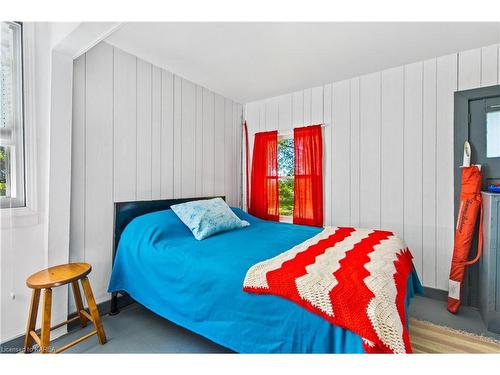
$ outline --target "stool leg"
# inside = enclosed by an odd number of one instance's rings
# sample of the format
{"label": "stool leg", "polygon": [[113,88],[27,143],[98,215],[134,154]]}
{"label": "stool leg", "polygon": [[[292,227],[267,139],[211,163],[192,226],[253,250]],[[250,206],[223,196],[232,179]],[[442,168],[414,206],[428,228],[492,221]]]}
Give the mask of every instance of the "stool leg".
{"label": "stool leg", "polygon": [[40,296],[40,289],[33,289],[29,313],[28,321],[24,343],[23,350],[24,353],[28,353],[32,351],[33,339],[30,332],[35,330],[38,311],[39,302]]}
{"label": "stool leg", "polygon": [[82,298],[78,281],[73,281],[72,284],[72,288],[76,306],[78,315],[79,315],[80,320],[80,324],[82,328],[87,326],[88,319],[80,312],[84,309]]}
{"label": "stool leg", "polygon": [[52,293],[52,289],[48,288],[44,289],[43,302],[42,323],[41,332],[41,353],[48,353],[49,351],[50,338],[51,322],[51,313]]}
{"label": "stool leg", "polygon": [[96,304],[88,278],[84,277],[81,281],[83,288],[88,304],[91,315],[94,321],[95,327],[97,331],[98,336],[100,344],[105,344],[107,340],[104,330]]}

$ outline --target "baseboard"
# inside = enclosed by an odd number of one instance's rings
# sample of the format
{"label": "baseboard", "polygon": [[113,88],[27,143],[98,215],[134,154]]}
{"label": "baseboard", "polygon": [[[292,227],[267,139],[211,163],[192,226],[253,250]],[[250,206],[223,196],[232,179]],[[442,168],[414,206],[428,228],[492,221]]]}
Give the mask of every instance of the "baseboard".
{"label": "baseboard", "polygon": [[[0,344],[0,354],[16,354],[22,352],[23,348],[25,335],[23,334],[15,338]],[[103,316],[109,314],[110,308],[111,298],[97,305],[100,315]],[[135,301],[128,295],[120,295],[118,298],[118,303],[119,309],[129,305]],[[69,332],[79,328],[80,326],[78,321],[76,321],[68,324],[67,328]],[[76,310],[68,315],[68,319],[75,317],[77,313],[76,314]],[[39,329],[35,331],[40,336],[40,331]]]}

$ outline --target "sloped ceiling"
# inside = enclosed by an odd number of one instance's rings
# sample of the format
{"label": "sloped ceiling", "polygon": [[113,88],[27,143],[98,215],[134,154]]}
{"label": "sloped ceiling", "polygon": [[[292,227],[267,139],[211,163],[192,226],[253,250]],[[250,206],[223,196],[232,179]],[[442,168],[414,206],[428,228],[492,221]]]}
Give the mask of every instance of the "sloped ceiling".
{"label": "sloped ceiling", "polygon": [[341,80],[417,61],[500,42],[500,23],[451,23],[447,22],[431,23],[153,23],[127,23],[107,38],[107,42],[115,46],[231,99],[244,103]]}

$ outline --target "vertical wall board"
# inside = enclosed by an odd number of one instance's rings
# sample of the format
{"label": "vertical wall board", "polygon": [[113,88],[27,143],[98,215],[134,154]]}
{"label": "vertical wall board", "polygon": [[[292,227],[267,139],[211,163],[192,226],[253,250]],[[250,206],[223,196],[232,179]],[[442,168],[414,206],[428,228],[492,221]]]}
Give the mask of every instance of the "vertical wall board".
{"label": "vertical wall board", "polygon": [[312,88],[311,93],[311,124],[320,124],[324,122],[324,102],[323,97],[324,93],[323,90],[323,86]]}
{"label": "vertical wall board", "polygon": [[[251,171],[253,153],[253,149],[254,139],[255,133],[260,131],[260,102],[253,102],[255,103],[250,103],[246,105],[246,109],[247,115],[246,119],[248,128],[248,149],[249,147],[248,154],[249,158],[248,163],[249,167],[249,171]],[[246,184],[244,184],[244,188],[246,189]]]}
{"label": "vertical wall board", "polygon": [[480,85],[481,79],[481,48],[477,48],[479,49],[470,50],[459,53],[458,69],[458,90],[466,90],[481,86]]}
{"label": "vertical wall board", "polygon": [[448,279],[453,246],[454,228],[454,190],[453,179],[454,175],[453,160],[453,117],[454,93],[457,89],[457,54],[445,56],[437,59],[437,122],[436,139],[437,143],[436,166],[436,174],[437,180],[436,189],[437,216],[436,223],[437,233],[436,250],[437,254],[436,271],[436,288],[448,290]]}
{"label": "vertical wall board", "polygon": [[162,172],[161,167],[162,153],[161,149],[162,141],[161,133],[162,119],[162,72],[160,68],[153,66],[152,69],[152,96],[151,111],[152,109],[151,118],[151,168],[152,172],[151,177],[151,199],[161,199],[161,176]]}
{"label": "vertical wall board", "polygon": [[215,93],[215,125],[214,129],[215,137],[215,147],[214,151],[215,159],[215,189],[214,193],[217,195],[224,195],[225,183],[225,166],[224,162],[225,158],[225,149],[224,144],[225,138],[224,134],[225,124],[225,101],[223,97]]}
{"label": "vertical wall board", "polygon": [[[245,164],[243,163],[244,153],[244,141],[242,124],[244,119],[243,115],[244,107],[242,104],[238,104],[238,124],[239,130],[237,130],[239,137],[238,135],[239,142],[238,146],[240,151],[240,158],[238,163],[238,167],[240,171],[240,174],[244,177],[239,180],[240,185],[238,191],[239,192],[243,191],[244,187],[245,179]],[[240,202],[239,207],[244,208],[245,194],[240,194]]]}
{"label": "vertical wall board", "polygon": [[278,130],[279,122],[279,102],[277,98],[273,98],[273,99],[266,101],[265,106],[266,131]]}
{"label": "vertical wall board", "polygon": [[360,223],[363,227],[376,228],[380,228],[380,144],[381,108],[380,104],[381,94],[381,73],[374,73],[360,78],[360,173]]}
{"label": "vertical wall board", "polygon": [[161,169],[160,173],[161,179],[161,199],[174,198],[174,143],[173,145],[174,137],[174,79],[173,74],[162,69],[161,78],[162,79],[161,86],[161,162]]}
{"label": "vertical wall board", "polygon": [[[233,103],[230,99],[225,99],[224,102],[224,142],[221,146],[225,148],[225,155],[233,155],[233,136],[232,132],[233,128]],[[232,169],[232,158],[228,157],[224,157],[224,166],[225,170],[224,175],[224,191],[226,196],[226,200],[229,205],[234,205],[234,198],[232,188],[234,177],[234,172]]]}
{"label": "vertical wall board", "polygon": [[137,60],[137,137],[136,141],[137,147],[137,167],[136,176],[137,200],[150,200],[152,195],[152,150],[151,146],[152,134],[152,65],[142,60]]}
{"label": "vertical wall board", "polygon": [[436,151],[437,147],[436,136],[436,59],[424,61],[423,74],[423,145],[422,166],[423,170],[422,179],[422,185],[423,189],[422,194],[423,199],[422,204],[422,251],[423,264],[422,271],[422,281],[426,286],[436,288],[436,182]]}
{"label": "vertical wall board", "polygon": [[196,86],[196,142],[195,151],[196,159],[195,177],[196,179],[195,194],[198,198],[203,195],[203,147],[204,143],[203,122],[203,88],[199,86]]}
{"label": "vertical wall board", "polygon": [[182,101],[183,97],[182,93],[183,85],[183,79],[175,75],[173,77],[173,194],[174,198],[179,198],[183,196],[182,187],[182,175],[184,171],[182,169],[183,164],[182,163],[183,152],[182,148],[183,144],[182,139],[183,134],[182,127],[182,117],[183,113],[182,108]]}
{"label": "vertical wall board", "polygon": [[[86,56],[83,55],[74,60],[73,69],[73,95],[72,132],[72,141],[71,150],[72,154],[71,165],[71,186],[70,219],[69,262],[82,262],[85,258],[85,88],[86,84],[85,69],[85,60]],[[68,301],[68,311],[76,311],[73,297],[70,295]]]}
{"label": "vertical wall board", "polygon": [[312,89],[306,89],[304,90],[303,91],[303,116],[304,120],[302,124],[301,123],[302,126],[309,125],[311,124],[312,118]]}
{"label": "vertical wall board", "polygon": [[259,123],[260,127],[258,131],[256,132],[262,132],[267,131],[266,122],[266,101],[262,101],[260,102],[259,111]]}
{"label": "vertical wall board", "polygon": [[422,277],[422,164],[422,158],[423,142],[422,138],[423,124],[423,104],[422,100],[423,96],[423,63],[419,62],[405,66],[404,119],[404,234],[404,239],[411,250],[414,257],[413,262],[418,275]]}
{"label": "vertical wall board", "polygon": [[360,78],[354,78],[350,80],[350,130],[351,134],[350,138],[351,142],[350,149],[350,163],[351,167],[350,176],[351,174],[350,183],[351,188],[350,207],[350,226],[360,226],[360,153],[361,155],[360,146]]}
{"label": "vertical wall board", "polygon": [[215,192],[215,129],[214,121],[215,117],[214,110],[214,94],[205,88],[203,90],[203,130],[204,134],[203,141],[203,179],[204,183],[203,188],[203,195],[209,196],[213,196]]}
{"label": "vertical wall board", "polygon": [[85,150],[85,139],[86,127],[85,114],[86,60],[86,56],[82,55],[78,59],[74,60],[73,73],[73,103],[72,126],[72,149],[71,172],[71,183],[70,236],[70,251],[69,258],[70,262],[82,262],[85,258],[84,250],[85,244]]}
{"label": "vertical wall board", "polygon": [[497,67],[498,71],[497,76],[497,83],[500,84],[500,43],[498,46],[497,63]]}
{"label": "vertical wall board", "polygon": [[331,148],[331,159],[332,170],[331,185],[332,193],[331,218],[333,226],[345,226],[349,225],[350,219],[350,193],[351,189],[350,184],[350,118],[350,81],[347,80],[333,84],[333,99],[332,110],[333,116]]}
{"label": "vertical wall board", "polygon": [[499,75],[498,68],[498,53],[499,45],[492,45],[485,47],[481,48],[481,87],[491,86],[498,84]]}
{"label": "vertical wall board", "polygon": [[137,58],[118,49],[114,49],[114,117],[114,195],[115,201],[128,201],[136,199],[136,195],[137,145],[137,128],[136,124],[137,118],[137,88],[136,84],[137,72]]}
{"label": "vertical wall board", "polygon": [[332,135],[333,131],[332,116],[332,106],[333,92],[332,83],[324,86],[323,106],[324,110],[324,121],[327,125],[323,129],[323,166],[324,174],[323,187],[324,197],[323,201],[324,205],[324,225],[332,225],[332,177],[333,173],[332,168]]}
{"label": "vertical wall board", "polygon": [[181,110],[181,162],[181,186],[177,196],[184,197],[194,197],[196,193],[196,180],[195,176],[196,160],[196,152],[195,148],[196,144],[196,88],[194,84],[184,79],[182,80],[180,112]]}
{"label": "vertical wall board", "polygon": [[293,127],[303,126],[305,124],[304,111],[304,92],[302,91],[297,91],[299,92],[294,92],[292,95],[293,100],[292,115],[292,121]]}
{"label": "vertical wall board", "polygon": [[279,122],[278,129],[288,131],[292,128],[292,102],[293,98],[291,94],[287,94],[279,97],[279,116],[278,114]]}
{"label": "vertical wall board", "polygon": [[404,67],[390,69],[382,72],[381,111],[381,224],[381,228],[393,231],[397,235],[404,236],[404,193],[403,184],[405,171],[404,170],[404,114],[405,110],[404,101]]}
{"label": "vertical wall board", "polygon": [[241,136],[242,132],[241,119],[241,106],[236,103],[232,102],[233,108],[232,115],[233,113],[232,122],[231,120],[232,126],[233,145],[232,152],[233,158],[231,158],[232,180],[232,185],[231,183],[233,198],[233,204],[237,207],[241,207],[241,203],[240,201],[241,195],[240,191],[241,187]]}
{"label": "vertical wall board", "polygon": [[[240,182],[241,121],[242,105],[217,95],[216,104],[213,93],[137,58],[106,43],[100,43],[75,61],[74,68],[72,136],[72,185],[70,235],[70,260],[92,263],[93,271],[90,276],[97,301],[102,302],[109,299],[107,289],[112,262],[114,209],[114,201],[165,199],[174,198],[174,183],[176,196],[226,195],[230,204],[238,205]],[[75,310],[70,299],[70,309]]]}
{"label": "vertical wall board", "polygon": [[86,119],[85,150],[85,261],[92,264],[93,271],[89,276],[92,284],[95,297],[98,303],[108,299],[107,288],[112,257],[113,219],[113,48],[104,42],[86,52],[86,80],[85,115]]}

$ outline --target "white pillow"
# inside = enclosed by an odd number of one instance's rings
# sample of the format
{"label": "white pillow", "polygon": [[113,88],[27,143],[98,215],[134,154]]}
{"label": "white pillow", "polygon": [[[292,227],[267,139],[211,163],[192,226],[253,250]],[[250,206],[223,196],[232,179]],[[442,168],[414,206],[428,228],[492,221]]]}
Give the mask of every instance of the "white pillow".
{"label": "white pillow", "polygon": [[222,198],[215,198],[213,199],[192,201],[171,206],[172,210],[179,218],[191,231],[197,240],[202,240],[217,233],[245,227],[250,225],[247,221],[239,219]]}

